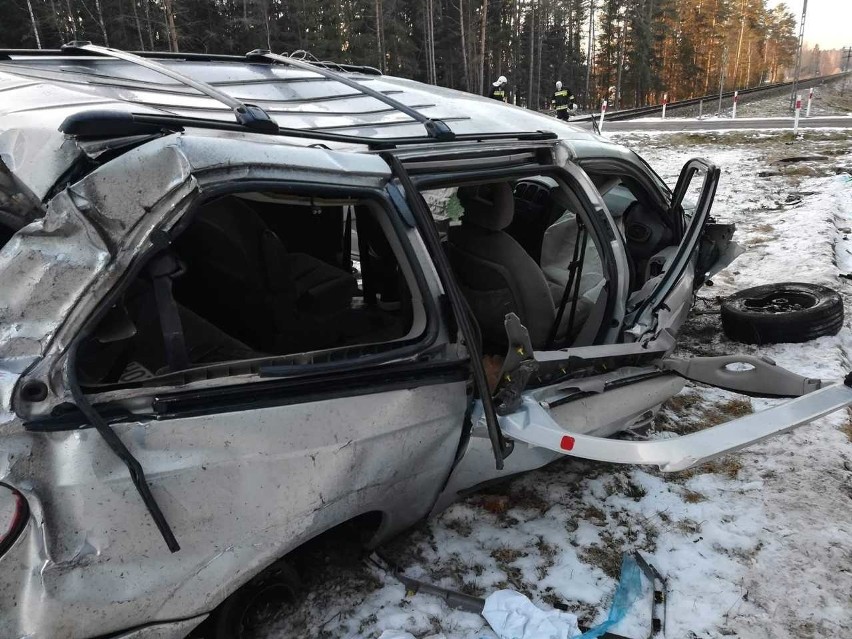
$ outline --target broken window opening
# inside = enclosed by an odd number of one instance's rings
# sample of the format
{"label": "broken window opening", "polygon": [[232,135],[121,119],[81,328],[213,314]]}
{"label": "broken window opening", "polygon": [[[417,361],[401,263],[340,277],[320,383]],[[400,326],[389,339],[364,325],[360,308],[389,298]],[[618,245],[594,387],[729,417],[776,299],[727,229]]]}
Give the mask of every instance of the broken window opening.
{"label": "broken window opening", "polygon": [[[592,343],[603,320],[601,313],[594,312],[606,303],[606,281],[597,237],[592,231],[583,243],[587,214],[580,200],[566,184],[550,176],[539,175],[524,178],[426,190],[422,193],[432,211],[455,275],[482,331],[484,355],[504,356],[508,345],[504,323],[507,314],[514,312],[528,330],[533,348],[540,350]],[[566,310],[559,314],[563,302]]]}
{"label": "broken window opening", "polygon": [[417,340],[426,330],[426,311],[414,272],[385,207],[376,199],[304,197],[275,192],[255,192],[227,195],[202,204],[170,247],[154,256],[79,348],[78,367],[81,385],[90,392],[127,387],[177,385],[207,379],[257,373],[263,365],[304,365],[341,361],[397,348]]}

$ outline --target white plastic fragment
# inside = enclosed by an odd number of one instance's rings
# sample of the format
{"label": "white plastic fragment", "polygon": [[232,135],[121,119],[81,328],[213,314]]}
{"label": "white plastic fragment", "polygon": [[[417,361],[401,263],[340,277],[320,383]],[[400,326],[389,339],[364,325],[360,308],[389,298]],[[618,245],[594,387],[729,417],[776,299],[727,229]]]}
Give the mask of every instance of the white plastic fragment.
{"label": "white plastic fragment", "polygon": [[500,639],[567,639],[581,635],[577,623],[577,619],[575,615],[557,610],[543,610],[534,605],[527,597],[520,593],[508,589],[496,591],[486,598],[482,615]]}

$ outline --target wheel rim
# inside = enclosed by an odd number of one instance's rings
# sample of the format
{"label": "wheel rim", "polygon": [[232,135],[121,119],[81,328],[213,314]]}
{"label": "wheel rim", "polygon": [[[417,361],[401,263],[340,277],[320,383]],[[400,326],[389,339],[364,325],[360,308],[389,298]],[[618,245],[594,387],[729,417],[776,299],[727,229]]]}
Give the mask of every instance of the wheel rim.
{"label": "wheel rim", "polygon": [[818,298],[804,292],[796,291],[776,291],[764,296],[746,298],[743,303],[744,307],[752,312],[768,314],[775,314],[795,312],[811,308],[817,304]]}

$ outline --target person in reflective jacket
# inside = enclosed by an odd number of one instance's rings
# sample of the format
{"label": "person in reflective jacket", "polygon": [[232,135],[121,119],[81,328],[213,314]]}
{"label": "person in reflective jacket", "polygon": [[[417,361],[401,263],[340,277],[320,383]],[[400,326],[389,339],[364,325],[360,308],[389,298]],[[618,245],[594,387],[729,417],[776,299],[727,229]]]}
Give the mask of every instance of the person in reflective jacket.
{"label": "person in reflective jacket", "polygon": [[492,85],[489,95],[490,98],[504,102],[507,102],[506,88],[507,82],[507,78],[501,75]]}
{"label": "person in reflective jacket", "polygon": [[563,88],[561,81],[556,81],[556,90],[552,99],[552,105],[555,109],[557,118],[561,120],[568,120],[570,112],[576,109],[575,98],[569,88]]}

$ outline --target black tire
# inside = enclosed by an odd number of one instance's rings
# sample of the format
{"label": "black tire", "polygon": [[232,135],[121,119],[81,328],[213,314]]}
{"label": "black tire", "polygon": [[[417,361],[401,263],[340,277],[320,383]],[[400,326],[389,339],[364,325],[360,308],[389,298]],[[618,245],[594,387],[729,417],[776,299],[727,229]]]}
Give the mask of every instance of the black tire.
{"label": "black tire", "polygon": [[279,562],[261,573],[231,595],[211,613],[209,617],[191,636],[206,639],[248,639],[259,636],[264,636],[265,625],[285,614],[302,600],[303,592],[302,583],[296,571],[287,563]]}
{"label": "black tire", "polygon": [[728,298],[721,304],[721,315],[723,331],[730,339],[747,344],[791,343],[805,342],[822,336],[837,334],[843,325],[844,313],[842,299],[837,292],[827,287],[813,284],[787,282],[759,286],[741,290]]}

